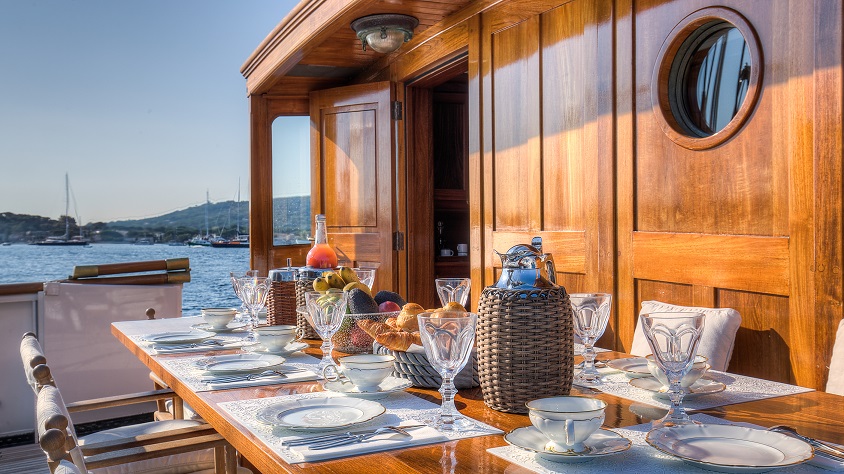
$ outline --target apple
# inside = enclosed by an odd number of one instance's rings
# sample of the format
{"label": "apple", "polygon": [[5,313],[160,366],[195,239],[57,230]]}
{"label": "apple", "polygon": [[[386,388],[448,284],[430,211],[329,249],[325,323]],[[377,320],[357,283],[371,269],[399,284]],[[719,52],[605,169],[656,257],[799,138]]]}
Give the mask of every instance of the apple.
{"label": "apple", "polygon": [[379,305],[379,311],[382,312],[391,312],[400,311],[401,309],[398,304],[392,301],[385,301]]}

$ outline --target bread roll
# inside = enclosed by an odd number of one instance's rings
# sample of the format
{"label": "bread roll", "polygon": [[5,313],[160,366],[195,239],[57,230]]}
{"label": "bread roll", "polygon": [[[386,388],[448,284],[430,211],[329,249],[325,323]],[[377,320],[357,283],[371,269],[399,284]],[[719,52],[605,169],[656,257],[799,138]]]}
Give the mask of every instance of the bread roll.
{"label": "bread roll", "polygon": [[419,331],[413,333],[400,331],[394,332],[384,332],[375,337],[375,340],[380,344],[393,351],[405,351],[413,344],[422,345]]}
{"label": "bread roll", "polygon": [[423,312],[426,310],[418,304],[414,303],[407,303],[402,309],[397,318],[397,324],[399,328],[409,332],[418,331],[418,321],[416,317],[418,314]]}

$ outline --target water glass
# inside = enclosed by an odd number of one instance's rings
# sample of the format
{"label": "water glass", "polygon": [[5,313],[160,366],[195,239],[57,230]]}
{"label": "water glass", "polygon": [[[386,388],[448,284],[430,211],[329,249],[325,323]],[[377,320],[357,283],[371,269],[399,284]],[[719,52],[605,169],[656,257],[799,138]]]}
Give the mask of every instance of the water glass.
{"label": "water glass", "polygon": [[655,361],[659,368],[666,374],[669,384],[669,394],[672,404],[666,416],[660,420],[654,421],[654,426],[672,426],[696,423],[689,418],[682,404],[684,393],[681,383],[683,378],[691,368],[696,356],[698,347],[704,326],[704,315],[700,313],[678,312],[655,312],[639,316],[645,336],[654,356]]}
{"label": "water glass", "polygon": [[339,329],[344,319],[346,312],[348,293],[336,291],[321,292],[317,291],[305,292],[306,311],[304,316],[323,341],[322,347],[323,357],[318,366],[318,373],[322,373],[326,367],[336,365],[332,357],[333,346],[332,337]]}
{"label": "water glass", "polygon": [[242,301],[249,311],[249,335],[246,340],[252,342],[257,341],[255,329],[258,325],[258,316],[260,311],[265,308],[267,298],[270,291],[272,281],[270,278],[253,276],[255,277],[242,277],[237,279],[237,283]]}
{"label": "water glass", "polygon": [[569,297],[573,312],[574,330],[584,347],[582,355],[584,360],[583,368],[575,375],[574,382],[579,385],[590,386],[601,385],[604,381],[602,376],[597,370],[594,363],[596,356],[594,344],[603,334],[607,325],[610,313],[612,295],[604,293],[571,293]]}
{"label": "water glass", "polygon": [[439,278],[435,280],[436,289],[443,307],[450,302],[457,302],[465,308],[469,294],[472,281],[468,278]]}
{"label": "water glass", "polygon": [[236,316],[235,321],[249,323],[248,309],[243,301],[238,284],[238,279],[246,277],[258,277],[258,270],[249,270],[241,274],[237,272],[229,272],[230,280],[234,291],[239,300],[241,300],[241,305],[240,310]]}
{"label": "water glass", "polygon": [[439,390],[442,396],[441,408],[437,417],[425,421],[440,431],[456,432],[469,430],[475,427],[474,423],[461,415],[455,407],[454,400],[457,390],[454,384],[454,378],[468,361],[475,339],[477,314],[471,313],[444,312],[440,313],[422,313],[417,316],[421,335],[422,344],[429,362],[442,376],[442,384]]}

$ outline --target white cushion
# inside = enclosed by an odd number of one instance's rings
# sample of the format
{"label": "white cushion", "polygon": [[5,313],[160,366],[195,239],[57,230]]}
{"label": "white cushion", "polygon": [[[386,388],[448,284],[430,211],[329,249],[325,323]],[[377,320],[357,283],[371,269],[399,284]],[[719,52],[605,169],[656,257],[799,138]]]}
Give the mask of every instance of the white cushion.
{"label": "white cushion", "polygon": [[[680,306],[654,301],[644,301],[639,315],[655,312],[699,312],[705,315],[704,329],[698,349],[698,354],[707,357],[712,370],[726,371],[733,351],[736,333],[741,324],[741,316],[736,310],[729,308],[705,308]],[[641,325],[637,321],[630,353],[639,356],[646,356],[652,352],[648,344]]]}
{"label": "white cushion", "polygon": [[56,468],[53,474],[81,474],[81,471],[71,462],[66,460],[62,460]]}
{"label": "white cushion", "polygon": [[[146,460],[125,464],[90,470],[90,474],[183,474],[194,473],[214,468],[214,449],[208,449],[197,451]],[[79,445],[89,444],[137,436],[143,434],[154,433],[199,425],[199,422],[190,420],[169,420],[144,423],[120,427],[90,434],[79,439]]]}
{"label": "white cushion", "polygon": [[840,395],[844,395],[844,319],[839,324],[837,332],[831,360],[829,367],[828,382],[826,388],[827,392]]}
{"label": "white cushion", "polygon": [[[191,420],[195,420],[199,421],[204,422],[201,416],[198,415],[188,404],[183,402],[183,415],[184,419]],[[165,401],[165,407],[168,412],[172,415],[174,414],[172,398]]]}

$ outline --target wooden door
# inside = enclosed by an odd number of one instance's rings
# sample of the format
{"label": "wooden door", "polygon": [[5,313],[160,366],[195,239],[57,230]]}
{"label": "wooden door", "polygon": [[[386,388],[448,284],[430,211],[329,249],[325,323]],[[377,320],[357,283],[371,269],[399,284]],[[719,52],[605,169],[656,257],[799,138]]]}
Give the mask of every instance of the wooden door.
{"label": "wooden door", "polygon": [[570,291],[613,292],[612,252],[613,218],[612,214],[613,180],[610,121],[601,113],[611,109],[610,48],[600,51],[611,39],[605,26],[609,15],[604,1],[574,0],[561,5],[561,1],[536,2],[503,7],[483,15],[480,33],[480,69],[470,69],[470,88],[476,72],[480,78],[482,122],[481,130],[470,128],[470,133],[481,134],[482,150],[470,150],[472,182],[482,182],[482,214],[472,213],[472,226],[483,228],[482,245],[473,245],[473,284],[491,285],[499,275],[501,263],[492,250],[503,252],[516,243],[530,243],[534,235],[543,237],[543,251],[553,254],[560,284]]}
{"label": "wooden door", "polygon": [[395,83],[380,82],[312,92],[310,98],[312,133],[312,214],[326,214],[329,242],[341,259],[353,266],[365,266],[376,264],[378,268],[374,285],[376,289],[397,289],[397,252],[393,250],[393,233],[398,230],[396,213],[397,191],[394,122],[391,118],[391,104],[395,96]]}

